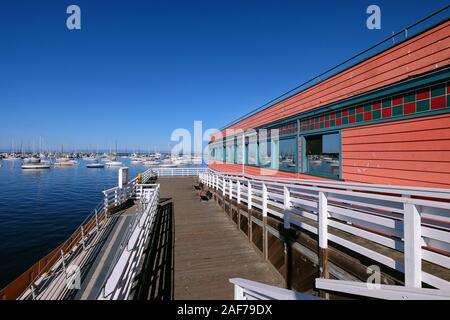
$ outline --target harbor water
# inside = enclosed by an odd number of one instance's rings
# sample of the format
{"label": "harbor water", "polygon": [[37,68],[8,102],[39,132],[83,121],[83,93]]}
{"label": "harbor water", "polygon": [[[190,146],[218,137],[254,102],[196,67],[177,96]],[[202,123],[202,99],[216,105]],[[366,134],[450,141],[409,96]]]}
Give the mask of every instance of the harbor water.
{"label": "harbor water", "polygon": [[[21,166],[23,162],[19,160],[10,161],[0,160],[0,288],[4,287],[37,261],[68,238],[84,219],[102,200],[102,191],[117,185],[118,167],[106,167],[102,169],[90,169],[85,166],[91,162],[80,160],[74,166],[66,167],[54,167],[44,170],[22,170]],[[120,158],[119,161],[129,168],[129,179],[133,178],[140,172],[144,172],[148,167],[132,164],[128,158]]]}

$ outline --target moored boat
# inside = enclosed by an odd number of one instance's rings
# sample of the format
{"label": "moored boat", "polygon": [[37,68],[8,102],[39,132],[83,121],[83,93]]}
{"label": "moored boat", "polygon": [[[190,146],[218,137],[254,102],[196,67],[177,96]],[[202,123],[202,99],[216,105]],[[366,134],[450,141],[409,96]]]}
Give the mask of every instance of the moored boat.
{"label": "moored boat", "polygon": [[106,162],[105,165],[109,167],[118,167],[123,165],[122,162],[118,161],[108,161],[110,162]]}
{"label": "moored boat", "polygon": [[86,167],[87,168],[104,168],[105,166],[105,164],[101,163],[89,163],[91,164],[87,164]]}
{"label": "moored boat", "polygon": [[29,162],[25,163],[20,167],[25,170],[30,169],[35,169],[33,170],[40,169],[49,169],[51,168],[51,164],[50,163],[46,161],[41,161],[39,158],[38,161]]}

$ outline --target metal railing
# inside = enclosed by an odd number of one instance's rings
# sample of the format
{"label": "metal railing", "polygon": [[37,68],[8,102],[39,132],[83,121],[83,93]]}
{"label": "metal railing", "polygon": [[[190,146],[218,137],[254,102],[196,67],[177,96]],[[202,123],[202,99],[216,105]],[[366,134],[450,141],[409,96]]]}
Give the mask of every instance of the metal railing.
{"label": "metal railing", "polygon": [[190,167],[183,168],[185,167],[169,168],[159,167],[155,167],[151,169],[157,176],[163,177],[170,176],[168,177],[183,176],[197,176],[200,174],[208,171],[208,167],[194,167],[188,168]]}
{"label": "metal railing", "polygon": [[[450,282],[446,280],[450,274],[450,190],[442,189],[420,188],[374,185],[338,182],[328,182],[294,179],[280,179],[268,177],[241,176],[237,173],[223,174],[211,170],[199,175],[200,181],[221,193],[224,198],[232,199],[241,204],[246,204],[249,209],[259,209],[263,216],[271,215],[282,220],[286,229],[295,226],[317,235],[320,249],[327,249],[329,242],[335,243],[386,266],[405,274],[405,286],[411,288],[421,288],[423,282],[442,291],[450,292]],[[400,260],[385,250],[377,250],[377,245],[381,245],[403,255]],[[441,273],[423,270],[422,262],[432,263]],[[370,241],[371,245],[366,246],[351,240],[354,236]],[[350,236],[344,238],[343,233]]]}

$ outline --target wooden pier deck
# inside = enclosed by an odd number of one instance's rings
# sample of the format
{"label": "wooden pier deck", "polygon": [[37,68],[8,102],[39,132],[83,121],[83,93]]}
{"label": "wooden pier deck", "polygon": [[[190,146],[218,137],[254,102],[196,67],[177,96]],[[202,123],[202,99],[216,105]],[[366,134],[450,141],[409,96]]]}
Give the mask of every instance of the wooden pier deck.
{"label": "wooden pier deck", "polygon": [[159,178],[157,182],[161,184],[161,198],[172,198],[174,205],[174,230],[175,234],[174,249],[174,299],[233,299],[233,285],[228,282],[230,278],[239,277],[281,287],[285,286],[284,281],[280,274],[253,249],[244,235],[240,233],[214,201],[205,202],[200,200],[197,191],[193,188],[196,178],[192,177],[172,177],[168,178]]}

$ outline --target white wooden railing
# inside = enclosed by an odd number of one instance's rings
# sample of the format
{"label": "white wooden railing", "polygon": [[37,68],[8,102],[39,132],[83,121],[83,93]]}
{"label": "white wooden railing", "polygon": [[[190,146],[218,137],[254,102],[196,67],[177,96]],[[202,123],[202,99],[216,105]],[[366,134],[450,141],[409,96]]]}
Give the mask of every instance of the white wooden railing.
{"label": "white wooden railing", "polygon": [[[121,188],[117,186],[103,191],[104,197],[104,207],[108,213],[114,208],[119,206],[125,202],[130,199],[137,199],[140,197],[141,187],[138,187],[138,177],[137,176]],[[151,169],[147,169],[142,175],[142,182],[145,183],[155,174]]]}
{"label": "white wooden railing", "polygon": [[130,222],[129,231],[123,239],[120,246],[122,249],[118,251],[112,263],[105,282],[99,295],[98,299],[124,300],[128,298],[133,280],[140,266],[145,245],[150,233],[153,222],[157,212],[157,208],[159,200],[159,195],[160,185],[151,184],[139,185],[136,186],[141,189],[141,195],[140,202],[142,206],[142,212],[136,216],[136,219]]}
{"label": "white wooden railing", "polygon": [[169,176],[169,177],[176,176],[197,176],[200,174],[208,171],[208,168],[204,167],[185,167],[187,168],[182,167],[170,168],[159,167],[155,167],[151,169],[157,176],[162,176],[160,177]]}
{"label": "white wooden railing", "polygon": [[234,299],[237,300],[324,300],[318,297],[301,293],[286,289],[272,286],[257,282],[245,279],[238,278],[234,278],[229,280],[234,286]]}
{"label": "white wooden railing", "polygon": [[[85,219],[72,235],[62,244],[47,256],[42,259],[34,266],[28,270],[30,281],[18,299],[40,299],[39,294],[52,285],[52,281],[57,281],[57,270],[62,267],[64,273],[67,273],[66,266],[67,262],[82,254],[88,256],[95,247],[95,245],[109,220],[109,213],[111,209],[131,199],[142,201],[147,213],[152,213],[157,205],[159,197],[159,185],[137,184],[137,176],[122,188],[116,187],[103,191],[105,198]],[[142,182],[147,181],[153,174],[150,169],[143,173]]]}
{"label": "white wooden railing", "polygon": [[[264,216],[270,215],[281,219],[286,227],[295,226],[317,235],[320,248],[326,249],[329,242],[335,243],[405,274],[405,286],[411,288],[421,288],[423,282],[443,291],[450,292],[450,283],[443,278],[449,278],[450,260],[450,190],[442,189],[417,188],[336,182],[326,182],[290,179],[280,179],[268,177],[243,176],[236,173],[225,174],[210,170],[198,176],[202,182],[222,194],[224,198],[232,199],[242,204],[246,204],[249,209],[258,208]],[[350,240],[352,235],[363,238],[374,244],[381,245],[403,254],[401,262],[392,256],[376,250],[376,246],[365,246]],[[422,261],[430,262],[440,267],[441,273],[430,273],[422,270]],[[344,238],[334,231],[343,231],[351,236]]]}

